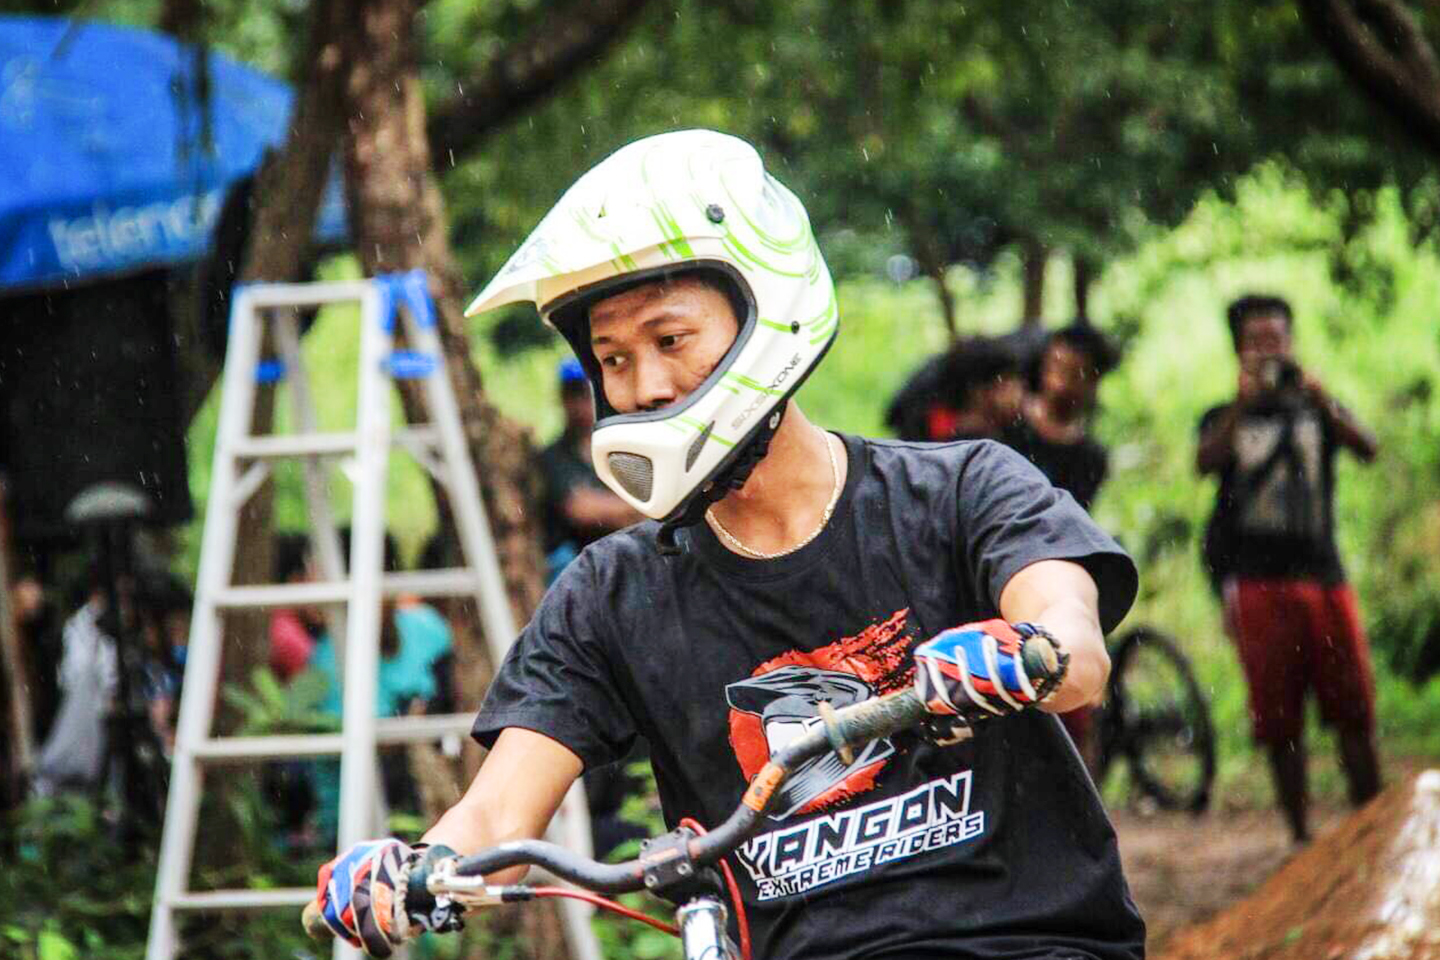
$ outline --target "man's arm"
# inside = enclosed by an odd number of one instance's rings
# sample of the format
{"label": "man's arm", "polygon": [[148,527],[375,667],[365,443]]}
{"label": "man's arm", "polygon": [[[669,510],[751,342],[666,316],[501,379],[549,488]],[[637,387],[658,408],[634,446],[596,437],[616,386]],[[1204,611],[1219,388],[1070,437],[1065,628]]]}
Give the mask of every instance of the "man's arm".
{"label": "man's arm", "polygon": [[1352,452],[1358,459],[1367,464],[1373,462],[1379,451],[1378,442],[1374,434],[1357,419],[1351,411],[1331,396],[1317,379],[1306,374],[1304,385],[1305,390],[1320,408],[1334,430],[1337,442]]}
{"label": "man's arm", "polygon": [[612,532],[641,521],[644,517],[612,492],[577,484],[565,496],[561,502],[561,511],[572,525],[584,529]]}
{"label": "man's arm", "polygon": [[[439,819],[423,838],[426,843],[447,845],[463,856],[502,842],[541,837],[568,790],[584,769],[581,760],[568,748],[545,735],[522,728],[510,727],[502,731],[464,796]],[[488,877],[492,883],[517,883],[526,868],[515,868]]]}
{"label": "man's arm", "polygon": [[1041,706],[1044,711],[1062,713],[1100,700],[1110,672],[1110,661],[1101,630],[1098,609],[1098,589],[1090,574],[1080,564],[1063,560],[1043,560],[1024,567],[1007,582],[1000,596],[1000,613],[1009,623],[1028,622],[1043,626],[1058,639],[1062,650],[1070,656],[1069,669],[1063,682]]}

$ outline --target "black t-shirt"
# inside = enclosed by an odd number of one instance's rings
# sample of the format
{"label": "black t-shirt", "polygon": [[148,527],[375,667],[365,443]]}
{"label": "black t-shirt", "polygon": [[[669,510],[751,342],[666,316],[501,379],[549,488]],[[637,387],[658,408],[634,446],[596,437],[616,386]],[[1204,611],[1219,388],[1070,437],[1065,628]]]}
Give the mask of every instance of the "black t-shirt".
{"label": "black t-shirt", "polygon": [[1022,454],[1046,475],[1053,485],[1070,493],[1080,505],[1088,511],[1108,473],[1108,455],[1104,447],[1088,435],[1076,443],[1057,443],[1044,438],[1027,422],[1021,420],[1006,430],[1001,439]]}
{"label": "black t-shirt", "polygon": [[577,488],[589,488],[603,491],[608,490],[599,479],[592,465],[579,455],[573,438],[567,431],[540,453],[538,462],[544,484],[544,522],[545,548],[547,553],[567,541],[581,547],[599,538],[604,532],[597,530],[587,530],[574,526],[565,515],[563,505],[566,498]]}
{"label": "black t-shirt", "polygon": [[[1206,533],[1205,560],[1217,582],[1229,576],[1315,580],[1334,584],[1345,579],[1333,533],[1334,462],[1337,444],[1331,422],[1314,403],[1298,401],[1264,403],[1244,412],[1236,428],[1233,455],[1221,473],[1216,505]],[[1229,406],[1223,404],[1204,413],[1199,428],[1201,436]]]}
{"label": "black t-shirt", "polygon": [[[1138,577],[1128,557],[1077,505],[1010,449],[989,441],[938,445],[845,438],[850,472],[831,522],[811,544],[773,561],[748,560],[728,551],[703,523],[682,533],[683,553],[665,558],[655,550],[656,523],[635,526],[590,545],[554,584],[500,670],[473,731],[487,746],[509,725],[535,730],[565,744],[590,768],[622,756],[638,732],[648,738],[665,818],[671,825],[687,814],[712,828],[734,811],[751,777],[777,746],[818,721],[818,701],[840,705],[908,686],[913,674],[911,646],[945,628],[998,615],[998,595],[1015,572],[1041,559],[1064,558],[1084,564],[1099,586],[1102,626],[1113,629],[1134,600]],[[1145,930],[1125,885],[1112,828],[1075,750],[1054,715],[1030,712],[981,725],[970,741],[941,749],[907,734],[874,743],[846,765],[833,753],[796,772],[766,826],[731,858],[747,904],[758,957],[1142,958]]]}

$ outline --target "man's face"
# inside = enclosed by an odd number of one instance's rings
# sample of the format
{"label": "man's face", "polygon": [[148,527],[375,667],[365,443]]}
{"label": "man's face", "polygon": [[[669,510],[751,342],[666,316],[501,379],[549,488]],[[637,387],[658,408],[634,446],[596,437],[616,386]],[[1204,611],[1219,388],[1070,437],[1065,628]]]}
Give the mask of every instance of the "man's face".
{"label": "man's face", "polygon": [[739,326],[727,296],[695,279],[686,277],[644,285],[595,303],[590,312],[591,347],[601,368],[606,399],[619,413],[656,410],[681,400],[695,390],[715,368],[735,340]]}
{"label": "man's face", "polygon": [[594,407],[588,384],[582,384],[577,387],[569,384],[562,390],[561,397],[567,428],[576,433],[587,433],[593,428],[594,418]]}
{"label": "man's face", "polygon": [[1241,325],[1238,346],[1238,354],[1242,368],[1253,373],[1259,370],[1267,360],[1290,359],[1292,355],[1292,339],[1290,325],[1284,314],[1273,312],[1248,316]]}
{"label": "man's face", "polygon": [[997,429],[1007,426],[1018,418],[1023,394],[1023,388],[1019,374],[1008,373],[996,377],[977,391],[978,399],[988,421]]}
{"label": "man's face", "polygon": [[1058,340],[1047,346],[1043,360],[1041,374],[1041,393],[1049,399],[1057,399],[1076,406],[1088,406],[1093,402],[1098,386],[1098,379],[1095,374],[1093,361],[1085,352],[1062,340]]}

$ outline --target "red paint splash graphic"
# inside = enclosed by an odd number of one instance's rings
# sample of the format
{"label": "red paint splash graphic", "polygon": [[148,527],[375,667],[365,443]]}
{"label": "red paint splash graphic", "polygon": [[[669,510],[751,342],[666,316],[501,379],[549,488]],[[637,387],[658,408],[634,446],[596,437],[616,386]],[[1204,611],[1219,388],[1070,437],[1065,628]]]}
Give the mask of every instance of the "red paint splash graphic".
{"label": "red paint splash graphic", "polygon": [[[911,640],[904,632],[909,612],[907,608],[896,612],[883,622],[872,625],[853,637],[847,637],[812,651],[789,651],[759,665],[751,674],[756,677],[787,666],[799,666],[850,673],[867,682],[880,695],[907,687],[912,683],[914,666],[910,656]],[[729,716],[730,743],[746,779],[753,778],[769,759],[768,747],[760,716],[732,709]],[[832,807],[874,788],[879,773],[886,761],[882,760],[859,770],[813,799],[798,812],[807,813]]]}
{"label": "red paint splash graphic", "polygon": [[881,695],[909,686],[913,679],[913,662],[910,658],[910,639],[904,633],[909,611],[906,607],[894,613],[886,621],[872,625],[858,634],[808,652],[790,651],[761,664],[751,675],[758,676],[788,665],[806,666],[850,673],[866,681]]}

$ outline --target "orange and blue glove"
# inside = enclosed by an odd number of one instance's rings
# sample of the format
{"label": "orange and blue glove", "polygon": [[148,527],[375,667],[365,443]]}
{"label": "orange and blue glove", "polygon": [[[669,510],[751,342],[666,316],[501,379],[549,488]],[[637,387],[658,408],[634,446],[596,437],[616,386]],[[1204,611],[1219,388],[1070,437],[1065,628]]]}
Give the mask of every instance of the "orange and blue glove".
{"label": "orange and blue glove", "polygon": [[396,839],[360,842],[320,868],[315,906],[332,932],[372,957],[389,958],[400,944],[427,931],[443,932],[462,928],[460,908],[442,897],[439,901],[426,890],[425,879],[434,863],[457,855],[453,850],[442,845],[412,847]]}
{"label": "orange and blue glove", "polygon": [[965,725],[993,717],[1009,715],[1037,705],[1063,681],[1070,657],[1061,651],[1057,640],[1042,627],[1026,623],[1010,624],[1000,618],[953,627],[914,648],[916,693],[931,713],[943,718],[956,718]]}

